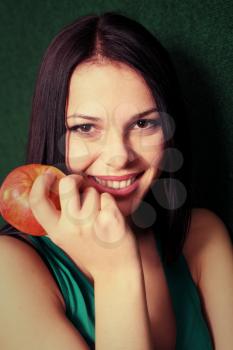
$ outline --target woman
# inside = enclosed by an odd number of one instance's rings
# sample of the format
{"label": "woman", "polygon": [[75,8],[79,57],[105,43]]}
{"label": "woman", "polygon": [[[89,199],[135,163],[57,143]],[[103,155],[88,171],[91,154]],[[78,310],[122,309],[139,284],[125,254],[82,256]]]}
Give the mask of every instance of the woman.
{"label": "woman", "polygon": [[90,349],[159,349],[231,349],[233,344],[232,330],[233,318],[233,261],[231,240],[223,222],[212,212],[206,209],[192,208],[188,125],[176,75],[168,54],[156,38],[137,22],[114,12],[82,17],[62,30],[53,40],[46,52],[41,65],[34,95],[26,163],[47,163],[64,169],[66,177],[59,182],[61,213],[56,211],[46,195],[54,180],[51,174],[38,177],[31,188],[30,205],[34,215],[47,232],[47,236],[35,237],[18,232],[9,226],[2,230],[3,236],[0,241],[1,305],[1,344],[4,349]]}

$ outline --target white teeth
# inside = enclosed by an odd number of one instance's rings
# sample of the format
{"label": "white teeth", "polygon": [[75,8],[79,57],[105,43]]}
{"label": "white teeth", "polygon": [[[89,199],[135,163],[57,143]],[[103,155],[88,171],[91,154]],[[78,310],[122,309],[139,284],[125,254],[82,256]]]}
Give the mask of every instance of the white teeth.
{"label": "white teeth", "polygon": [[135,181],[136,177],[133,177],[130,179],[122,181],[109,181],[100,179],[96,177],[94,177],[95,180],[102,185],[106,187],[114,188],[115,189],[119,189],[127,187],[133,183]]}

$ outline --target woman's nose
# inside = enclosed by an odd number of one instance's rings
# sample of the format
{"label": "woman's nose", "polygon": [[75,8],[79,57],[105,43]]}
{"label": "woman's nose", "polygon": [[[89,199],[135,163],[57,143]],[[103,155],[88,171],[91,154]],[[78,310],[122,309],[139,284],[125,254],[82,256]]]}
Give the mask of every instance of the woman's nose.
{"label": "woman's nose", "polygon": [[136,155],[131,147],[125,141],[123,137],[123,136],[117,134],[117,131],[108,136],[108,139],[105,140],[103,147],[101,151],[101,156],[103,163],[110,167],[118,168],[122,168],[126,166],[128,162],[132,162],[135,158]]}

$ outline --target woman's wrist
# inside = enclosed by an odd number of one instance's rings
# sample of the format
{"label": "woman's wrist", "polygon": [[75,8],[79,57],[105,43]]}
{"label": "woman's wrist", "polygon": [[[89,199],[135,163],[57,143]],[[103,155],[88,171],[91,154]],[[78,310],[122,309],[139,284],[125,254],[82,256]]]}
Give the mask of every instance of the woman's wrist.
{"label": "woman's wrist", "polygon": [[143,273],[142,266],[140,258],[136,258],[132,261],[125,263],[116,263],[116,265],[112,266],[108,266],[100,271],[96,271],[93,276],[94,282],[97,283],[102,283],[100,282],[106,283],[106,281],[109,283],[113,282],[113,283],[118,280],[122,280],[122,278],[125,278],[134,280],[141,277]]}

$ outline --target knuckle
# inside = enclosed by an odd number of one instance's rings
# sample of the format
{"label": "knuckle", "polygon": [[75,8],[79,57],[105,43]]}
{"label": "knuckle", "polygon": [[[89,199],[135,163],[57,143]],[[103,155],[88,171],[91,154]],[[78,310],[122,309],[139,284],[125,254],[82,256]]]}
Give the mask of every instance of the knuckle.
{"label": "knuckle", "polygon": [[98,217],[98,221],[101,225],[105,225],[110,223],[112,219],[109,214],[109,212],[108,214],[105,210],[105,212],[101,212]]}

